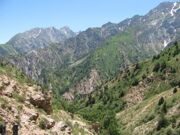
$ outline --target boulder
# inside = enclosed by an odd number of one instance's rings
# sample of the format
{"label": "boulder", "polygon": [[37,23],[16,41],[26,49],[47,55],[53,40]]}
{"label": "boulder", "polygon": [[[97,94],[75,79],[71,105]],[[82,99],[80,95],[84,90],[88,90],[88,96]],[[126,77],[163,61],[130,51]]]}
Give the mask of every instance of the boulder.
{"label": "boulder", "polygon": [[50,114],[52,111],[51,101],[51,97],[47,95],[45,95],[41,93],[37,93],[34,95],[30,96],[29,100],[31,104],[32,104],[37,107],[42,109],[48,114]]}
{"label": "boulder", "polygon": [[55,123],[56,122],[52,119],[45,116],[43,116],[40,120],[40,124],[39,124],[42,129],[52,129],[50,128],[54,127]]}
{"label": "boulder", "polygon": [[31,113],[30,117],[29,115],[29,120],[32,121],[36,121],[39,116],[39,114],[35,112],[33,113]]}
{"label": "boulder", "polygon": [[6,77],[3,81],[3,84],[7,86],[11,83],[10,82]]}
{"label": "boulder", "polygon": [[9,97],[12,97],[13,93],[13,88],[11,87],[10,87],[6,88],[6,90],[2,93],[5,95]]}
{"label": "boulder", "polygon": [[54,120],[50,118],[46,118],[47,121],[46,126],[47,130],[48,129],[52,128],[55,124],[55,121]]}
{"label": "boulder", "polygon": [[72,130],[65,122],[61,121],[57,123],[56,123],[52,130],[53,133],[58,135],[65,134],[66,135],[67,133],[67,135],[72,133]]}
{"label": "boulder", "polygon": [[[1,93],[4,95],[9,96],[7,97],[12,97],[13,93],[13,92],[17,90],[17,85],[15,81],[7,81],[5,80],[6,83],[4,83],[4,86],[6,86],[4,89],[5,90]],[[7,85],[7,84],[8,84],[9,85]]]}
{"label": "boulder", "polygon": [[38,113],[32,109],[26,108],[24,108],[20,118],[22,123],[27,123],[32,121],[36,121],[38,119],[39,115],[39,113]]}

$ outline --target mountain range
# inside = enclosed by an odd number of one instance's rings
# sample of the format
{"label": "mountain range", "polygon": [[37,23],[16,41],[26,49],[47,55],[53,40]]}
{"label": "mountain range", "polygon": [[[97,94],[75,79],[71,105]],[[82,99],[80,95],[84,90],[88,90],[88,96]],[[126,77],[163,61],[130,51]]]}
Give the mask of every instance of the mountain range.
{"label": "mountain range", "polygon": [[67,39],[76,35],[76,33],[75,33],[67,27],[64,27],[60,29],[57,29],[53,27],[49,27],[51,28],[35,28],[31,30],[24,32],[25,33],[20,33],[16,35],[7,42],[7,44],[11,45],[17,52],[22,53],[27,53],[34,50],[41,48],[44,48],[48,46],[53,43],[59,43],[63,42]]}
{"label": "mountain range", "polygon": [[[64,132],[54,132],[58,134],[67,133],[80,134],[88,134],[117,135],[121,134],[125,135],[168,134],[178,135],[180,122],[179,111],[179,91],[180,83],[179,72],[180,48],[179,44],[180,40],[180,2],[163,2],[143,16],[137,15],[117,23],[108,22],[100,27],[88,28],[87,30],[77,33],[66,27],[58,29],[53,27],[47,28],[36,28],[17,34],[4,44],[0,45],[0,74],[4,77],[0,77],[0,84],[4,84],[0,88],[0,92],[3,96],[0,100],[0,116],[2,111],[3,106],[8,100],[12,103],[15,98],[16,105],[22,106],[25,111],[31,109],[38,113],[37,119],[32,112],[33,120],[26,115],[28,114],[22,114],[28,122],[27,127],[33,121],[33,125],[41,135],[46,131],[50,134],[57,129],[56,127],[67,121],[66,127],[57,127]],[[0,119],[4,120],[10,114],[14,115],[10,121],[17,120],[22,121],[15,117],[15,113],[7,108],[3,111],[8,114]],[[44,107],[45,102],[41,97],[47,98],[49,108]],[[27,130],[26,127],[22,127],[20,131]],[[54,124],[49,128],[46,123]],[[47,93],[53,93],[49,98]],[[37,101],[31,99],[35,96]],[[16,108],[21,109],[17,106],[10,106]],[[25,93],[25,99],[21,96]],[[64,109],[67,112],[59,112]],[[63,116],[59,118],[58,113]],[[62,119],[65,115],[67,119]],[[58,121],[53,120],[58,117]],[[80,128],[84,125],[84,129]],[[78,127],[75,122],[78,122]],[[17,115],[22,119],[24,118]],[[33,128],[31,124],[30,128]]]}
{"label": "mountain range", "polygon": [[[45,83],[54,87],[56,87],[54,80],[58,80],[58,84],[62,82],[64,86],[56,91],[64,91],[74,86],[74,82],[80,81],[84,78],[95,68],[101,77],[107,79],[108,76],[116,74],[119,69],[125,67],[130,64],[147,58],[159,53],[168,43],[179,37],[179,21],[180,15],[178,10],[180,5],[179,3],[166,2],[161,4],[143,16],[139,16],[137,15],[131,18],[125,20],[117,24],[113,23],[108,23],[99,28],[90,28],[76,35],[76,33],[66,27],[59,29],[53,28],[44,28],[46,29],[36,28],[16,35],[8,41],[6,45],[1,46],[1,52],[5,50],[12,55],[8,59],[12,63],[24,71],[27,75],[43,84]],[[77,73],[77,69],[79,66],[84,67],[83,63],[90,66],[87,70],[83,69],[85,73],[76,79],[72,77],[62,79],[61,75],[64,76],[67,68],[71,75]],[[53,72],[60,72],[58,75]],[[75,65],[72,69],[71,65]],[[43,75],[45,71],[47,75]],[[71,70],[74,70],[72,74]]]}
{"label": "mountain range", "polygon": [[[10,54],[16,53],[8,58],[8,60],[22,70],[29,76],[35,80],[38,80],[40,84],[45,84],[54,88],[56,92],[62,93],[70,89],[74,89],[71,91],[76,91],[76,86],[77,82],[84,82],[84,79],[88,81],[88,77],[92,70],[96,70],[102,81],[107,80],[109,76],[113,76],[115,74],[121,69],[132,63],[135,63],[159,53],[168,43],[178,38],[180,34],[179,23],[179,3],[165,2],[159,5],[143,16],[139,16],[137,15],[131,18],[125,20],[117,24],[113,23],[107,23],[98,28],[89,28],[85,31],[81,32],[77,35],[68,28],[63,28],[59,30],[54,28],[40,29],[36,28],[21,34],[18,34],[9,41],[3,48],[7,47],[10,51]],[[85,86],[81,83],[82,87]],[[83,91],[87,91],[85,88]]]}

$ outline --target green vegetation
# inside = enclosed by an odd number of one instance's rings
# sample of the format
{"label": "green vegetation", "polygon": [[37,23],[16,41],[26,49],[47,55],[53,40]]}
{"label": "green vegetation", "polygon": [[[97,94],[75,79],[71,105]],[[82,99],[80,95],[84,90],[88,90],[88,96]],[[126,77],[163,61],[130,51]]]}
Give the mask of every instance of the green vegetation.
{"label": "green vegetation", "polygon": [[[164,133],[164,129],[170,128],[171,122],[170,118],[173,116],[167,116],[168,110],[179,102],[178,98],[179,96],[178,89],[173,87],[179,87],[180,77],[180,66],[179,62],[180,58],[180,46],[178,44],[166,49],[158,55],[149,60],[133,65],[122,71],[113,79],[109,81],[104,83],[101,87],[90,95],[86,96],[82,98],[78,98],[72,103],[64,104],[63,108],[73,113],[77,113],[93,123],[100,122],[100,129],[99,134],[108,134],[112,135],[123,134],[132,134],[132,129],[126,128],[126,125],[121,123],[116,120],[115,114],[119,112],[123,112],[127,107],[127,102],[125,97],[128,93],[131,88],[137,88],[137,91],[142,84],[146,86],[143,92],[144,94],[143,100],[144,100],[140,106],[135,106],[138,108],[133,108],[132,111],[138,110],[148,105],[151,99],[155,98],[153,102],[156,102],[153,108],[146,113],[138,120],[136,120],[134,127],[145,124],[151,122],[158,121],[157,127],[154,127],[152,133]],[[167,99],[162,96],[157,98],[156,95],[160,94],[167,91],[172,88],[171,93],[175,95]],[[175,133],[178,132],[175,128],[167,131]],[[175,117],[179,119],[179,115]]]}
{"label": "green vegetation", "polygon": [[135,45],[136,43],[134,35],[135,35],[135,30],[131,29],[133,30],[128,30],[125,32],[111,38],[104,43],[103,47],[96,50],[91,56],[91,61],[93,66],[100,72],[102,77],[105,79],[110,79],[114,77],[119,71],[119,67],[120,68],[126,67],[129,64],[131,63],[135,63],[140,60],[146,59],[148,57],[146,54],[146,50],[142,51],[142,48],[139,48]]}
{"label": "green vegetation", "polygon": [[[48,65],[44,66],[49,68],[44,69],[41,75],[40,74],[40,78],[45,78],[44,80],[44,84],[52,83],[50,84],[52,84],[55,95],[57,95],[57,98],[70,88],[71,88],[76,84],[80,82],[83,78],[87,77],[92,69],[96,69],[100,75],[100,76],[103,82],[104,81],[110,80],[116,76],[120,70],[126,67],[130,64],[138,62],[139,60],[143,60],[150,57],[155,54],[153,50],[148,51],[144,48],[137,45],[135,38],[136,33],[135,32],[135,28],[132,28],[118,35],[112,37],[108,39],[100,46],[103,46],[99,48],[94,51],[90,52],[88,56],[81,57],[81,58],[76,61],[73,57],[68,55],[62,58],[64,59],[62,60],[64,64],[59,65],[54,69],[53,69]],[[137,83],[135,79],[135,84]],[[73,63],[75,64],[71,64],[71,62]]]}
{"label": "green vegetation", "polygon": [[[44,79],[44,83],[52,82],[55,97],[53,103],[54,110],[62,108],[72,113],[72,115],[77,114],[81,116],[85,119],[91,122],[92,125],[98,123],[97,133],[104,135],[132,134],[135,128],[143,126],[147,127],[151,130],[146,134],[179,134],[179,123],[180,118],[178,114],[168,114],[169,110],[180,108],[178,105],[180,97],[179,91],[180,83],[180,45],[177,43],[169,48],[167,48],[158,55],[154,56],[152,59],[129,66],[121,64],[125,62],[125,57],[128,57],[130,63],[134,63],[139,60],[136,56],[140,56],[142,59],[146,58],[144,54],[140,54],[136,48],[133,48],[134,39],[133,35],[133,31],[130,31],[109,39],[104,47],[98,49],[87,57],[82,59],[74,65],[69,66],[65,65],[64,69],[60,67],[50,72],[51,69],[44,69],[41,75]],[[94,92],[89,95],[81,97],[78,94],[75,101],[68,103],[58,96],[84,78],[89,73],[92,68],[96,68],[104,81],[102,85],[97,88]],[[16,69],[10,64],[1,59],[0,66],[0,74],[5,74],[17,80],[22,83],[32,83],[30,79],[25,76],[22,72]],[[128,105],[127,96],[131,91],[130,90],[138,91],[143,86],[145,87],[142,92],[142,102],[129,107]],[[24,102],[24,98],[13,92],[13,97],[20,102]],[[45,129],[46,120],[42,118],[39,122],[39,127]],[[124,45],[128,46],[127,49],[131,51],[126,55],[121,55],[128,50],[123,49]],[[78,130],[72,129],[75,134],[79,132],[83,133],[79,127]],[[1,107],[5,107],[3,100],[0,99]],[[120,71],[119,67],[128,67]],[[132,97],[140,95],[133,95]],[[154,124],[156,121],[157,125]],[[49,74],[45,73],[49,72]]]}
{"label": "green vegetation", "polygon": [[36,82],[33,81],[29,78],[21,71],[14,67],[13,65],[2,59],[0,59],[0,74],[3,74],[8,76],[16,80],[21,83],[25,83],[32,84]]}
{"label": "green vegetation", "polygon": [[41,118],[39,122],[39,127],[42,129],[46,129],[47,120],[45,118]]}
{"label": "green vegetation", "polygon": [[25,97],[18,94],[17,92],[13,92],[12,97],[18,101],[19,102],[24,103],[25,99]]}
{"label": "green vegetation", "polygon": [[[77,135],[81,134],[82,135],[86,135],[86,133],[82,127],[77,124],[75,124],[73,128],[72,126],[72,133],[73,135]],[[70,125],[69,123],[68,125]]]}

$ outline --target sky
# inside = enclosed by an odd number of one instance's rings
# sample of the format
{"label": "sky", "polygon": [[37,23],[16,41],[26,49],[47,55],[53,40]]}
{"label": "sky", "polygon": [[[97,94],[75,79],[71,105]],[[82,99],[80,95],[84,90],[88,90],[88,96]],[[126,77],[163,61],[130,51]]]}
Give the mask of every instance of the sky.
{"label": "sky", "polygon": [[[137,14],[142,15],[146,14],[147,12],[155,7],[160,3],[166,0],[0,0],[0,43],[4,43],[8,41],[11,37],[18,33],[37,27],[41,27],[43,28],[48,27],[52,27],[60,28],[64,26],[69,26],[72,30],[76,32],[85,30],[89,27],[99,27],[105,23],[110,22],[117,23],[127,18],[129,18]],[[171,1],[176,1],[174,0],[168,0]]]}

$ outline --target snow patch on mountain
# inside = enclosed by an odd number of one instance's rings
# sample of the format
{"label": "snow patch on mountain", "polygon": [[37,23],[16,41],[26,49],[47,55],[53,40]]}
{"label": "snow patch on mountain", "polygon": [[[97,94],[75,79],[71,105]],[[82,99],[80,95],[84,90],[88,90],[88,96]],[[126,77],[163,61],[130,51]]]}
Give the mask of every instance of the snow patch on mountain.
{"label": "snow patch on mountain", "polygon": [[164,49],[170,42],[170,40],[166,41],[165,39],[164,41],[164,45],[163,43]]}
{"label": "snow patch on mountain", "polygon": [[40,28],[38,32],[39,33],[32,35],[33,38],[37,38],[40,34],[42,30]]}
{"label": "snow patch on mountain", "polygon": [[125,29],[123,27],[119,27],[119,30],[122,31]]}
{"label": "snow patch on mountain", "polygon": [[174,13],[176,13],[178,9],[179,11],[180,7],[180,3],[179,6],[177,2],[176,1],[173,5],[173,6],[170,12],[171,16],[174,16]]}
{"label": "snow patch on mountain", "polygon": [[132,20],[130,19],[128,22],[128,27],[130,25]]}

